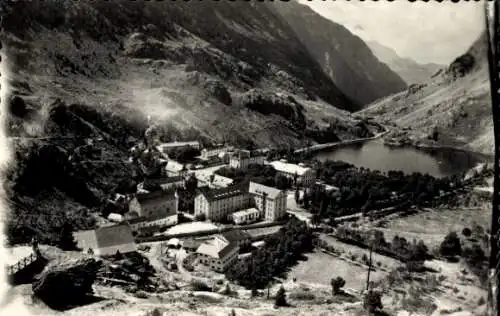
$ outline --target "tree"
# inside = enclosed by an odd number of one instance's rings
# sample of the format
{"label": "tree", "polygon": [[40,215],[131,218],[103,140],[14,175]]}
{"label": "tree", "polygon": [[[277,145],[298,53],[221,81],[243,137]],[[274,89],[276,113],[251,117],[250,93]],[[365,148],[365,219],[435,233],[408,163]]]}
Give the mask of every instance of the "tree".
{"label": "tree", "polygon": [[478,264],[484,261],[486,257],[485,253],[482,248],[479,245],[475,244],[471,246],[473,247],[468,247],[464,248],[462,256],[468,261],[473,264]]}
{"label": "tree", "polygon": [[341,289],[345,284],[346,283],[344,279],[342,277],[338,276],[337,278],[332,278],[331,281],[332,291],[332,295],[334,295],[339,294]]}
{"label": "tree", "polygon": [[377,311],[382,309],[383,307],[381,299],[381,293],[371,290],[369,290],[365,295],[363,301],[363,306],[366,311],[371,314],[375,313]]}
{"label": "tree", "polygon": [[77,244],[74,238],[73,234],[73,230],[72,225],[66,222],[63,226],[61,230],[60,236],[58,244],[58,247],[63,250],[76,250],[76,246]]}
{"label": "tree", "polygon": [[450,232],[444,239],[440,246],[440,253],[445,257],[452,257],[461,255],[461,251],[462,251],[461,247],[460,240],[456,232]]}
{"label": "tree", "polygon": [[298,187],[296,187],[295,192],[295,200],[297,204],[299,203],[300,199],[300,193]]}
{"label": "tree", "polygon": [[234,309],[233,308],[229,314],[229,316],[236,316],[236,313]]}
{"label": "tree", "polygon": [[114,259],[118,261],[118,260],[122,260],[123,258],[123,256],[119,250],[117,250],[114,256]]}
{"label": "tree", "polygon": [[286,292],[283,286],[281,286],[276,295],[275,300],[275,306],[279,307],[283,307],[288,305],[288,304],[286,300]]}
{"label": "tree", "polygon": [[185,183],[186,190],[187,190],[190,192],[194,192],[198,186],[198,180],[194,174],[191,174],[188,178]]}
{"label": "tree", "polygon": [[465,227],[462,231],[462,235],[466,237],[470,237],[472,233],[471,229],[466,227],[466,229]]}

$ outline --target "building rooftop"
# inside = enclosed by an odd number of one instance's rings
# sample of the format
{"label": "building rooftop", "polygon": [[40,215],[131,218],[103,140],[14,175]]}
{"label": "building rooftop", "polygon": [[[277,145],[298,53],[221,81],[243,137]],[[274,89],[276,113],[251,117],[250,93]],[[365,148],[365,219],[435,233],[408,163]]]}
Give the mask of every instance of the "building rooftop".
{"label": "building rooftop", "polygon": [[184,177],[182,176],[165,176],[161,175],[163,176],[157,176],[149,177],[144,180],[143,187],[144,189],[148,190],[148,187],[152,187],[158,185],[162,185],[180,182],[184,181]]}
{"label": "building rooftop", "polygon": [[267,186],[254,182],[250,182],[249,187],[249,193],[259,195],[267,194],[267,198],[272,199],[274,199],[278,197],[283,191],[276,188]]}
{"label": "building rooftop", "polygon": [[201,254],[204,254],[213,258],[220,259],[224,258],[227,254],[233,250],[238,247],[236,243],[232,242],[228,242],[219,236],[216,236],[213,240],[209,241],[203,243],[198,247],[197,252]]}
{"label": "building rooftop", "polygon": [[185,165],[173,160],[168,160],[167,165],[166,163],[165,169],[166,171],[175,172],[179,172],[185,170]]}
{"label": "building rooftop", "polygon": [[235,196],[242,195],[246,194],[247,192],[243,186],[237,185],[239,186],[229,186],[224,188],[216,189],[211,189],[207,187],[199,187],[198,189],[201,195],[202,193],[208,201],[213,201],[230,198]]}
{"label": "building rooftop", "polygon": [[291,174],[295,174],[295,173],[299,176],[301,176],[311,169],[312,168],[300,166],[295,164],[288,163],[280,161],[274,161],[269,163],[271,165],[278,171],[287,173]]}
{"label": "building rooftop", "polygon": [[207,183],[209,183],[217,187],[226,187],[232,184],[233,184],[234,180],[233,179],[222,176],[215,174],[213,174],[213,179],[211,179],[211,175],[204,173],[198,173],[197,175],[196,173],[196,178],[200,181]]}
{"label": "building rooftop", "polygon": [[177,195],[175,190],[161,190],[157,191],[149,192],[147,193],[137,194],[136,198],[140,204],[149,203],[153,203],[157,202],[161,200],[170,199],[175,199]]}

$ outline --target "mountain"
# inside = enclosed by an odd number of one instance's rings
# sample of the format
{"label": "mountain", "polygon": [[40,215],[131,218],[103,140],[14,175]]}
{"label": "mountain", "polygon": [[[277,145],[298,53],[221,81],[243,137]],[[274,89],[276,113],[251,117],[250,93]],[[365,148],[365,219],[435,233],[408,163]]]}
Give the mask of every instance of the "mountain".
{"label": "mountain", "polygon": [[[310,52],[309,43],[283,17],[274,5],[249,2],[200,2],[195,5],[186,2],[104,1],[36,1],[26,2],[1,2],[4,30],[1,36],[8,72],[1,72],[10,86],[8,128],[16,159],[9,173],[7,189],[13,205],[8,231],[11,242],[25,242],[34,231],[49,233],[43,241],[54,243],[52,233],[67,219],[77,229],[89,228],[91,221],[85,210],[100,211],[115,193],[134,191],[134,181],[141,181],[142,171],[128,162],[129,148],[143,139],[146,131],[155,130],[163,141],[197,139],[206,145],[225,141],[237,146],[284,147],[369,136],[379,128],[354,118],[349,112],[360,108],[364,102],[392,92],[395,88],[378,91],[367,86],[359,91],[359,98],[353,99],[337,86],[341,83],[370,83],[359,79],[367,67],[389,69],[379,62],[359,39],[317,15],[308,17],[309,24],[316,17],[321,25],[331,27],[328,36],[342,36],[342,45],[352,45],[370,58],[359,64],[345,53],[331,53],[341,67],[335,70],[335,80],[324,71],[325,64]],[[376,77],[379,87],[385,82],[384,73],[366,72]]]}
{"label": "mountain", "polygon": [[362,116],[368,116],[380,119],[390,126],[393,132],[386,137],[395,140],[402,140],[414,144],[420,143],[426,145],[441,145],[464,148],[489,155],[493,154],[494,143],[489,80],[487,61],[487,44],[484,32],[464,54],[458,57],[449,65],[425,83],[411,85],[407,90],[375,102],[358,113]]}
{"label": "mountain", "polygon": [[425,82],[440,69],[446,66],[433,63],[420,64],[410,58],[404,58],[398,55],[396,51],[375,41],[368,41],[367,44],[378,59],[387,65],[402,78],[408,85]]}
{"label": "mountain", "polygon": [[274,8],[293,29],[310,54],[321,66],[323,70],[331,79],[339,89],[352,99],[363,105],[385,96],[404,90],[407,86],[403,79],[386,65],[380,62],[367,45],[358,37],[354,35],[343,26],[321,16],[308,6],[292,1],[285,3],[274,1]]}

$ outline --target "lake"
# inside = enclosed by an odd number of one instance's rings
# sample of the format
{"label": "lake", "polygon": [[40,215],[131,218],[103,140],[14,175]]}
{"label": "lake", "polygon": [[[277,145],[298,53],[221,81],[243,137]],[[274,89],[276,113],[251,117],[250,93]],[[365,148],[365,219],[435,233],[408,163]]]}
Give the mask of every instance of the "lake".
{"label": "lake", "polygon": [[420,172],[424,174],[427,173],[436,177],[445,177],[465,171],[473,167],[478,163],[487,161],[486,157],[482,155],[470,152],[445,148],[435,149],[419,149],[411,147],[393,147],[385,146],[382,139],[376,139],[362,143],[323,150],[316,152],[315,158],[321,161],[330,160],[338,160],[347,162],[359,167],[363,167],[384,172],[392,170],[402,171],[406,173]]}

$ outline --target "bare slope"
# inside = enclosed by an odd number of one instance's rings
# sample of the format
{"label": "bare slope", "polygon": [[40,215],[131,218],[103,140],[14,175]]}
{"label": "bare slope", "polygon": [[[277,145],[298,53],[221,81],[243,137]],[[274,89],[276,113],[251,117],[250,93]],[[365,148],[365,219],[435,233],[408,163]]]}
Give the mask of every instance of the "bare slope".
{"label": "bare slope", "polygon": [[[321,64],[306,48],[301,37],[269,6],[250,3],[234,2],[230,4],[200,3],[195,6],[183,2],[169,3],[151,3],[123,1],[108,2],[68,2],[52,1],[9,4],[9,12],[4,19],[7,33],[4,40],[13,70],[11,82],[16,87],[24,88],[34,103],[44,104],[52,97],[58,97],[69,103],[81,103],[99,107],[112,107],[118,115],[125,114],[119,108],[125,109],[135,115],[150,116],[158,123],[172,125],[176,128],[195,130],[212,140],[236,139],[252,140],[263,145],[294,144],[301,142],[304,126],[316,128],[323,123],[323,118],[338,117],[343,124],[352,125],[343,109],[352,110],[360,107],[360,102],[347,97],[325,73]],[[366,101],[383,95],[366,95]],[[341,37],[354,37],[345,30]],[[255,99],[248,98],[251,89],[251,95],[263,96]],[[341,75],[348,78],[353,74],[346,72]],[[338,55],[339,60],[346,56]]]}
{"label": "bare slope", "polygon": [[410,58],[404,58],[398,55],[394,50],[375,41],[371,41],[366,43],[378,59],[387,65],[402,78],[403,78],[408,85],[424,82],[430,80],[433,75],[441,68],[445,67],[434,63],[422,64],[418,63]]}
{"label": "bare slope", "polygon": [[394,131],[388,138],[402,139],[407,137],[414,144],[419,141],[425,144],[461,147],[492,155],[494,143],[492,127],[491,101],[487,66],[486,45],[486,36],[482,35],[465,54],[459,57],[446,68],[441,70],[435,77],[425,83],[411,86],[408,90],[377,101],[359,114],[375,117],[390,124],[396,124]]}

